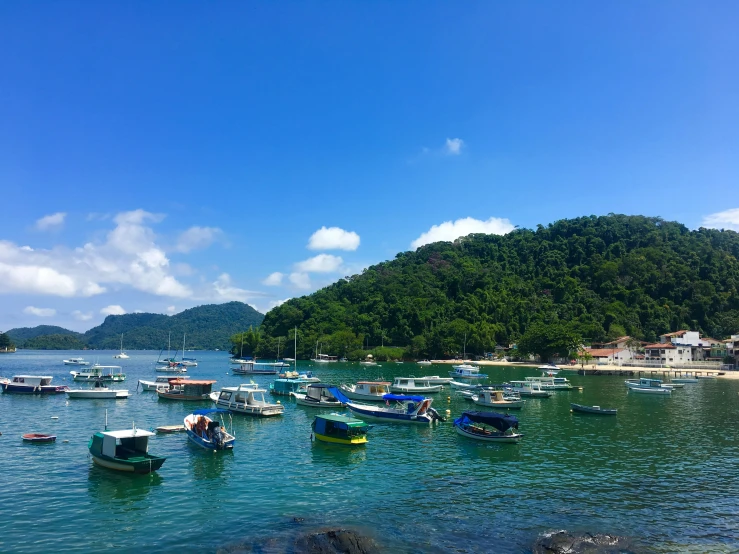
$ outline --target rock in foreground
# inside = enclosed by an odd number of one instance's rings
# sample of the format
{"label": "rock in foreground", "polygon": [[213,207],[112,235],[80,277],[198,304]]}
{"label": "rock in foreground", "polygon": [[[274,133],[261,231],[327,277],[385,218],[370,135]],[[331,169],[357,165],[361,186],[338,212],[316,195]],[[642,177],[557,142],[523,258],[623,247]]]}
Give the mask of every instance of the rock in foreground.
{"label": "rock in foreground", "polygon": [[373,554],[380,551],[375,541],[354,531],[345,529],[337,529],[335,530],[326,530],[308,534],[298,537],[295,543],[295,552],[315,554]]}
{"label": "rock in foreground", "polygon": [[544,535],[538,539],[533,548],[533,554],[638,554],[631,541],[624,537],[606,534],[572,533],[565,531],[560,531]]}

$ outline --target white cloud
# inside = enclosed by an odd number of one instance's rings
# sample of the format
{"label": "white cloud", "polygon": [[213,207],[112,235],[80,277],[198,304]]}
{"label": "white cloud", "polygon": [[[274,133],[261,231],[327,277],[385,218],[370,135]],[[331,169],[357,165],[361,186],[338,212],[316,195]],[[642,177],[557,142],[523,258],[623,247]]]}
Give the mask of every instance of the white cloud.
{"label": "white cloud", "polygon": [[289,300],[291,299],[289,298],[285,298],[287,299],[272,301],[270,302],[267,309],[264,313],[265,313],[270,310],[283,304]]}
{"label": "white cloud", "polygon": [[64,223],[65,218],[67,214],[64,212],[58,212],[53,214],[45,216],[41,218],[36,221],[36,229],[43,231],[51,229],[56,229],[60,228]]}
{"label": "white cloud", "polygon": [[52,317],[57,314],[55,309],[47,308],[39,308],[32,306],[28,306],[22,311],[26,314],[33,315],[39,317]]}
{"label": "white cloud", "polygon": [[308,273],[306,272],[326,273],[338,271],[344,261],[340,256],[336,256],[328,254],[320,254],[313,257],[295,264],[295,269],[299,272]]}
{"label": "white cloud", "polygon": [[309,275],[306,273],[294,272],[289,275],[289,280],[292,285],[299,289],[311,289],[311,283]]}
{"label": "white cloud", "polygon": [[360,236],[355,232],[351,231],[347,231],[338,227],[332,227],[328,228],[323,226],[311,236],[307,248],[313,250],[341,250],[354,251],[360,246]]}
{"label": "white cloud", "polygon": [[249,299],[267,296],[262,292],[243,289],[233,285],[229,274],[223,273],[212,283],[213,287],[213,294],[208,297],[212,300],[225,302],[232,301],[246,302]]}
{"label": "white cloud", "polygon": [[79,310],[73,310],[72,314],[74,318],[80,321],[86,321],[91,320],[93,316],[92,312],[83,312]]}
{"label": "white cloud", "polygon": [[173,304],[172,306],[168,306],[166,309],[166,313],[172,315],[176,313],[176,308]]}
{"label": "white cloud", "polygon": [[415,249],[426,244],[441,241],[452,241],[460,237],[475,233],[481,233],[501,235],[512,231],[515,227],[508,219],[492,217],[485,221],[468,217],[454,221],[446,221],[439,225],[434,225],[426,232],[422,234],[411,243],[411,247]]}
{"label": "white cloud", "polygon": [[465,144],[463,140],[459,138],[452,138],[454,139],[447,138],[445,144],[444,150],[446,154],[451,155],[460,155],[461,151]]}
{"label": "white cloud", "polygon": [[118,305],[110,305],[105,307],[100,310],[100,314],[107,316],[110,315],[122,315],[127,314],[125,310],[122,306]]}
{"label": "white cloud", "polygon": [[277,286],[281,285],[283,280],[284,274],[280,272],[274,272],[271,274],[262,281],[262,284],[269,286]]}
{"label": "white cloud", "polygon": [[702,223],[702,227],[722,229],[728,229],[736,231],[739,231],[739,208],[735,208],[711,214],[705,216]]}
{"label": "white cloud", "polygon": [[181,234],[178,239],[175,249],[179,252],[187,253],[193,250],[205,248],[214,242],[222,233],[221,229],[213,227],[205,227],[193,226]]}

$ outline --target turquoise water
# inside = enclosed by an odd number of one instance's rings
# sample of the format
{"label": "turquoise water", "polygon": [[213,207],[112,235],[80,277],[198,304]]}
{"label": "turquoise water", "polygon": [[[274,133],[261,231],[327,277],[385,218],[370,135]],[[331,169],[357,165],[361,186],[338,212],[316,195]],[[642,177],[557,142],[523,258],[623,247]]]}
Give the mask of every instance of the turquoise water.
{"label": "turquoise water", "polygon": [[[233,426],[237,441],[234,452],[213,454],[190,444],[182,433],[152,438],[149,451],[168,458],[158,473],[146,477],[120,474],[93,465],[86,450],[89,437],[104,426],[106,408],[110,429],[178,424],[193,408],[210,405],[159,400],[154,392],[136,392],[138,378],[153,378],[157,352],[132,352],[130,360],[112,360],[113,352],[24,352],[0,356],[0,376],[25,373],[54,375],[54,384],[70,384],[69,369],[61,360],[76,355],[124,367],[131,396],[126,400],[67,400],[66,395],[49,396],[1,395],[0,459],[3,485],[0,489],[0,552],[88,552],[114,548],[119,552],[149,551],[210,552],[239,542],[258,542],[277,536],[274,551],[285,550],[279,540],[297,531],[293,518],[303,518],[305,530],[324,525],[356,525],[374,536],[386,549],[396,552],[525,552],[541,533],[561,529],[624,534],[657,551],[739,551],[739,443],[735,426],[739,420],[739,381],[707,381],[687,386],[667,399],[627,393],[622,377],[568,377],[584,391],[558,392],[548,400],[529,400],[518,415],[525,438],[517,445],[482,445],[456,435],[449,421],[433,427],[375,424],[366,447],[356,449],[310,442],[310,423],[316,411],[280,397],[287,409],[283,417],[263,420],[234,415]],[[450,366],[420,367],[414,364],[385,364],[369,368],[353,364],[298,364],[299,369],[313,369],[324,382],[337,383],[402,375],[445,375]],[[193,378],[217,378],[216,388],[250,380],[231,375],[227,353],[195,352],[200,365],[188,371]],[[434,407],[453,416],[474,406],[447,389],[434,396]],[[570,401],[619,408],[615,419],[570,413]],[[537,374],[534,368],[485,368],[493,383]],[[19,435],[29,432],[52,432],[59,437],[54,445],[23,444]],[[271,376],[253,378],[267,386]]]}

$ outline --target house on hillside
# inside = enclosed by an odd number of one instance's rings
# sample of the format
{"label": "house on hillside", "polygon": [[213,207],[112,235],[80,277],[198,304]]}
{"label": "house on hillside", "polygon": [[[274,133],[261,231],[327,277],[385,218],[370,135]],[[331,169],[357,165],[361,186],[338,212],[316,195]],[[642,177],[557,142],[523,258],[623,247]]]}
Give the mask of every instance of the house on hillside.
{"label": "house on hillside", "polygon": [[628,349],[627,343],[631,340],[631,336],[624,336],[616,339],[612,341],[602,344],[600,348],[609,349],[614,349],[612,348],[621,349]]}
{"label": "house on hillside", "polygon": [[693,349],[689,346],[677,346],[668,341],[659,343],[649,344],[644,347],[645,353],[645,361],[659,362],[663,364],[672,363],[680,363],[685,364],[693,361]]}
{"label": "house on hillside", "polygon": [[739,334],[731,335],[730,339],[724,340],[726,347],[726,355],[731,356],[735,358],[737,364],[739,364]]}
{"label": "house on hillside", "polygon": [[[721,342],[711,338],[702,339],[698,331],[681,330],[676,332],[660,335],[660,345],[666,345],[670,344],[678,350],[683,350],[677,356],[676,362],[684,360],[685,354],[685,350],[689,352],[690,357],[688,361],[704,361],[712,357],[711,353],[712,345]],[[666,349],[670,349],[665,346]]]}

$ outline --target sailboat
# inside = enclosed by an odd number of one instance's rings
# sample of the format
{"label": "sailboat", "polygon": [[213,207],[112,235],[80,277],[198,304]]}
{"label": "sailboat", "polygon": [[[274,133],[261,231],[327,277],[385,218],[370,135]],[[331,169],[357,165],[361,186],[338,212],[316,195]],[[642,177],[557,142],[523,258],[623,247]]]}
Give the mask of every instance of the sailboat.
{"label": "sailboat", "polygon": [[475,366],[470,364],[466,363],[466,339],[467,335],[465,332],[464,340],[463,353],[463,357],[462,364],[452,366],[456,370],[468,371],[472,370],[479,371]]}
{"label": "sailboat", "polygon": [[232,357],[230,361],[231,365],[241,365],[245,364],[250,363],[251,360],[247,360],[243,359],[243,350],[244,334],[242,331],[241,337],[241,341],[240,354],[238,358]]}
{"label": "sailboat", "polygon": [[129,359],[129,356],[123,351],[122,344],[123,338],[123,334],[121,334],[120,353],[116,355],[113,356],[114,359]]}
{"label": "sailboat", "polygon": [[319,354],[318,345],[318,340],[316,346],[316,351],[315,358],[310,361],[317,363],[321,363],[338,362],[338,357],[336,356],[322,355],[322,342],[321,345],[321,351]]}
{"label": "sailboat", "polygon": [[183,350],[182,354],[181,363],[182,365],[187,367],[196,366],[198,365],[196,359],[192,358],[188,358],[184,357],[185,347],[185,340],[186,334],[183,334]]}
{"label": "sailboat", "polygon": [[176,361],[176,359],[171,357],[171,333],[168,334],[168,355],[166,359],[162,360],[161,357],[161,350],[159,358],[156,363],[157,364],[155,369],[157,372],[174,373],[183,373],[187,371],[186,367],[181,363]]}

